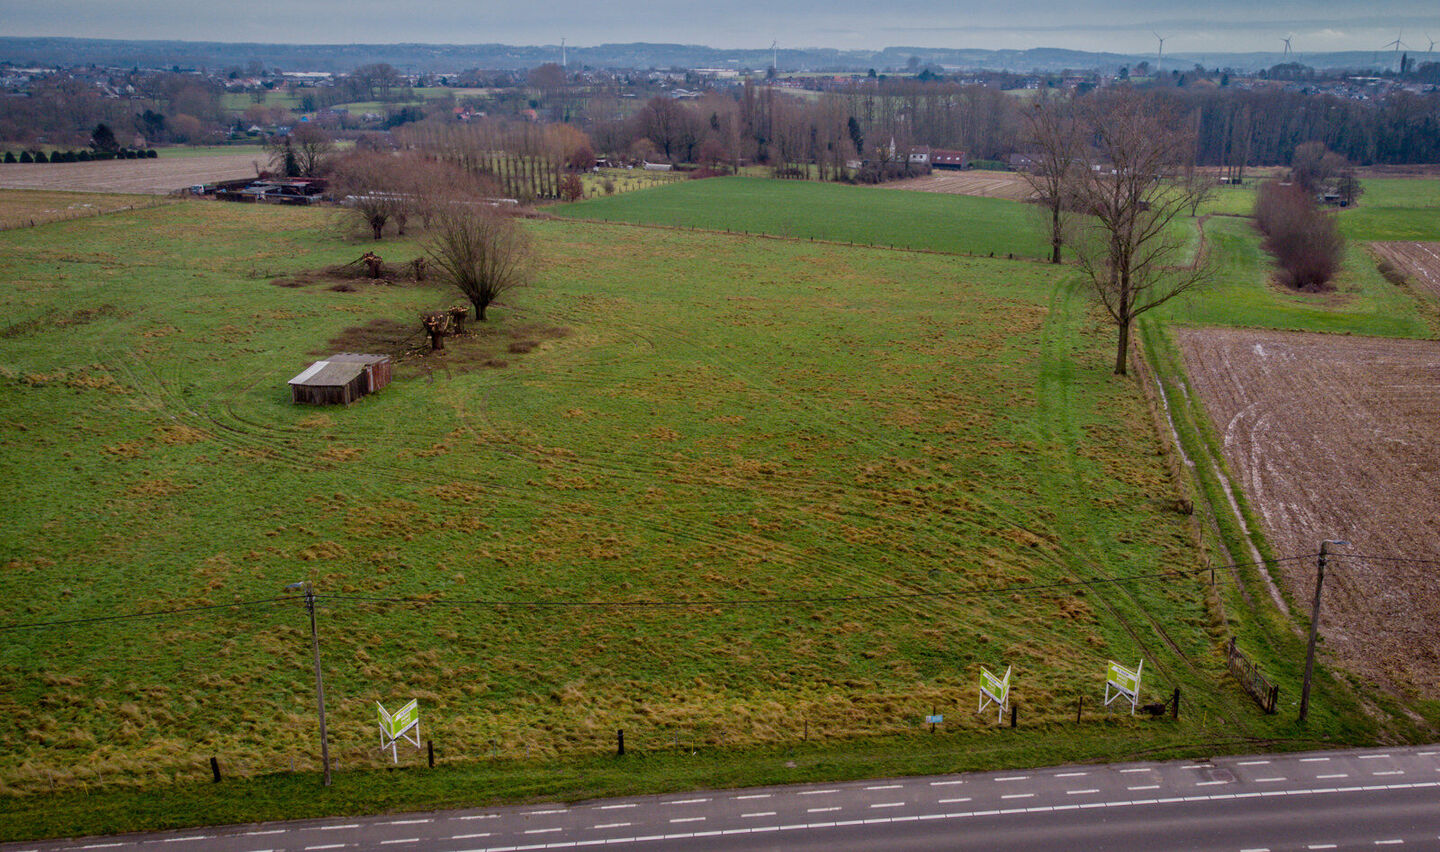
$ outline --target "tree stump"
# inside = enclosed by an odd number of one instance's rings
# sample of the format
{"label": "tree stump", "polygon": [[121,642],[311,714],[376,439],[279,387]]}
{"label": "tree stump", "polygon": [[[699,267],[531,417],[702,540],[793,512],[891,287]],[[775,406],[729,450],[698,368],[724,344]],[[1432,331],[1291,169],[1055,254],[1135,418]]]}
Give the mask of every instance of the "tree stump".
{"label": "tree stump", "polygon": [[411,260],[411,267],[412,275],[415,281],[420,282],[426,280],[427,261],[425,257],[417,257]]}
{"label": "tree stump", "polygon": [[464,305],[458,305],[448,309],[448,315],[450,319],[454,334],[463,334],[465,331],[465,322],[468,316],[469,311],[469,307]]}
{"label": "tree stump", "polygon": [[383,272],[383,259],[372,251],[368,251],[360,258],[360,262],[365,265],[369,273],[370,278],[375,279],[381,279]]}
{"label": "tree stump", "polygon": [[420,319],[430,339],[432,351],[440,351],[444,349],[444,337],[450,332],[450,314],[446,311],[433,311],[420,314]]}

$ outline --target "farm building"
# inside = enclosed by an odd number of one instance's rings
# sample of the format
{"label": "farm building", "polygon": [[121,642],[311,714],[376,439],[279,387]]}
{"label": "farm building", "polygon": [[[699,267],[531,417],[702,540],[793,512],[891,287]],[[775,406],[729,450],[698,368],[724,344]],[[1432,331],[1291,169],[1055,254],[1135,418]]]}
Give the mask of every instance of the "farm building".
{"label": "farm building", "polygon": [[292,392],[292,402],[296,404],[348,404],[367,394],[381,390],[392,378],[392,360],[387,356],[350,353],[341,353],[324,360],[318,361],[289,381]]}
{"label": "farm building", "polygon": [[931,164],[934,169],[965,169],[968,165],[968,158],[963,151],[935,149],[931,151]]}

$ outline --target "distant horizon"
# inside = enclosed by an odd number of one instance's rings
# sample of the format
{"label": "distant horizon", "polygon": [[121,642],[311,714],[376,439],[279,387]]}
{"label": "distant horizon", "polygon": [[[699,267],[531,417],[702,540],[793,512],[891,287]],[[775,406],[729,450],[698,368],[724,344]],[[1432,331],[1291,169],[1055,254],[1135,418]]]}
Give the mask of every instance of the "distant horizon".
{"label": "distant horizon", "polygon": [[1141,55],[1157,52],[1163,37],[1165,54],[1280,53],[1287,37],[1296,53],[1381,51],[1399,39],[1417,56],[1432,51],[1430,39],[1440,36],[1440,17],[1431,0],[1393,0],[1381,11],[1359,0],[1281,0],[1262,9],[1241,0],[1212,0],[1203,17],[1175,0],[1082,0],[1059,7],[1020,4],[1002,11],[981,0],[911,0],[900,14],[880,13],[858,0],[732,0],[721,15],[713,7],[653,0],[619,0],[605,7],[576,0],[556,0],[541,13],[501,0],[422,0],[401,8],[387,0],[253,0],[243,6],[216,7],[203,0],[0,0],[0,11],[9,37],[279,44],[290,46],[393,45],[556,47],[592,48],[618,44],[671,44],[725,50],[768,50],[775,41],[779,49],[880,51],[888,47],[960,50],[1070,50]]}

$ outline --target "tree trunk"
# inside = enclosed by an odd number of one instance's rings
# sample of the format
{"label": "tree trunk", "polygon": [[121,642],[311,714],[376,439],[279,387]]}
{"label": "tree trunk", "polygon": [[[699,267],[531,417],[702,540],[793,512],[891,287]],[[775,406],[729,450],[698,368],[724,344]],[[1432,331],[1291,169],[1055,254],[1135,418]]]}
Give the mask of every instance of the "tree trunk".
{"label": "tree trunk", "polygon": [[1057,264],[1061,263],[1061,247],[1063,242],[1063,238],[1061,224],[1061,210],[1058,200],[1052,208],[1052,232],[1051,239],[1052,249],[1051,264]]}
{"label": "tree trunk", "polygon": [[383,229],[385,222],[383,219],[377,220],[373,218],[370,222],[372,228],[374,240],[382,240]]}
{"label": "tree trunk", "polygon": [[477,321],[486,321],[486,308],[488,303],[474,299],[473,303],[475,310]]}
{"label": "tree trunk", "polygon": [[1127,315],[1124,320],[1117,323],[1118,327],[1117,352],[1114,373],[1118,375],[1127,375],[1127,360],[1131,319]]}

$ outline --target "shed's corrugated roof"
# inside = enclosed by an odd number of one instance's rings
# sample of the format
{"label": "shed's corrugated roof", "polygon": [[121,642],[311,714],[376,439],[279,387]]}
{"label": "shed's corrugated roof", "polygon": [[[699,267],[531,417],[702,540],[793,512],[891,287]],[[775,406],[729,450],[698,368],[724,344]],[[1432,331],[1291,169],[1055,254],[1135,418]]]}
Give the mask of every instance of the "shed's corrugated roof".
{"label": "shed's corrugated roof", "polygon": [[340,362],[368,364],[377,364],[387,362],[391,360],[389,356],[382,355],[355,353],[339,353],[329,357],[329,362]]}
{"label": "shed's corrugated roof", "polygon": [[291,380],[287,384],[314,387],[333,387],[347,385],[364,371],[364,363],[326,360],[316,362]]}

